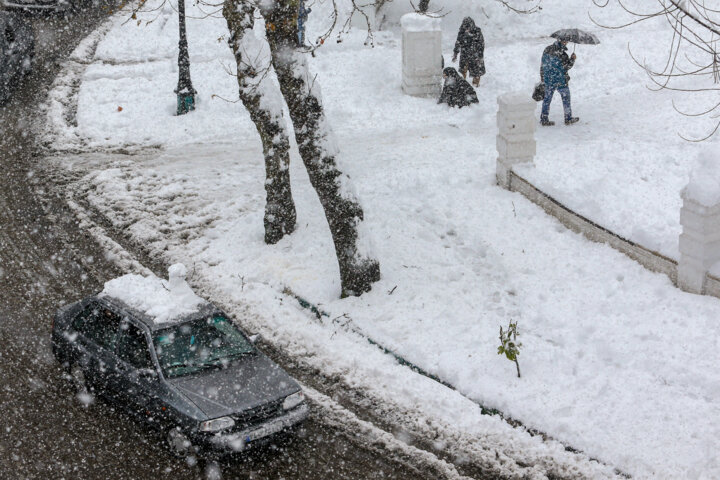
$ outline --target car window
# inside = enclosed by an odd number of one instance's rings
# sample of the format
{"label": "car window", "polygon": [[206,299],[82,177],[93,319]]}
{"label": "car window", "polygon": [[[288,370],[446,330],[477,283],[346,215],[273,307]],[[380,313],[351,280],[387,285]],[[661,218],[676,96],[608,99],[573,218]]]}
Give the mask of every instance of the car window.
{"label": "car window", "polygon": [[84,332],[84,325],[91,316],[99,311],[99,307],[96,303],[92,303],[86,307],[73,319],[72,326],[73,329],[80,332]]}
{"label": "car window", "polygon": [[127,322],[123,322],[120,326],[116,349],[117,356],[137,369],[146,368],[152,368],[152,363],[148,344],[144,333],[137,327]]}
{"label": "car window", "polygon": [[106,307],[96,306],[82,324],[78,330],[89,340],[104,348],[113,351],[120,322],[119,316]]}
{"label": "car window", "polygon": [[224,316],[217,314],[209,317],[180,324],[155,332],[153,340],[159,363],[165,376],[169,378],[191,374],[210,368],[223,368],[246,355],[255,353],[255,349],[249,340]]}

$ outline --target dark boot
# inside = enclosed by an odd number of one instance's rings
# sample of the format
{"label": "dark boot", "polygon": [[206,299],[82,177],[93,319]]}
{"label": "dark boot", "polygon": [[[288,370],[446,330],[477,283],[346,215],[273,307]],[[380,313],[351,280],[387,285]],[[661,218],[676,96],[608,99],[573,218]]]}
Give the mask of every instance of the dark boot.
{"label": "dark boot", "polygon": [[578,122],[580,118],[576,117],[571,117],[566,119],[565,120],[565,125],[570,125]]}
{"label": "dark boot", "polygon": [[554,126],[555,124],[556,123],[547,119],[541,119],[540,123],[541,123],[542,126]]}

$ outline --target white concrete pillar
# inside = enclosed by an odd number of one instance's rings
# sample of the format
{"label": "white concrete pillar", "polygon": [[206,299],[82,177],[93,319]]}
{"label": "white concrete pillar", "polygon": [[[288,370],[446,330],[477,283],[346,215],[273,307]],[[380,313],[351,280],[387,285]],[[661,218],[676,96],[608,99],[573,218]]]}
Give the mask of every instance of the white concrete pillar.
{"label": "white concrete pillar", "polygon": [[702,168],[692,173],[690,184],[681,193],[683,204],[680,214],[680,222],[683,229],[679,239],[678,287],[686,291],[699,294],[705,293],[705,281],[706,275],[713,265],[720,261],[720,186],[716,171],[706,171]]}
{"label": "white concrete pillar", "polygon": [[536,142],[534,136],[537,123],[535,116],[536,102],[525,92],[511,92],[499,96],[497,100],[499,107],[497,118],[498,134],[496,138],[496,144],[498,152],[496,170],[497,184],[509,190],[510,184],[510,172],[513,165],[518,163],[533,162],[536,151]]}
{"label": "white concrete pillar", "polygon": [[403,64],[402,77],[402,89],[405,94],[423,97],[439,97],[442,87],[442,42],[441,19],[415,13],[410,13],[402,16],[401,20],[402,30],[402,60]]}

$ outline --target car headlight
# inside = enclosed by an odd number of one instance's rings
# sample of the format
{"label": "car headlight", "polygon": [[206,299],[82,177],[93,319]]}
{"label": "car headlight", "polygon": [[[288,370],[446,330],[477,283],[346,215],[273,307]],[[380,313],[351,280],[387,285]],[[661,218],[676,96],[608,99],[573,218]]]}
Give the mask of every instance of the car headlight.
{"label": "car headlight", "polygon": [[218,432],[232,427],[235,425],[235,421],[229,417],[222,417],[202,422],[199,427],[199,431],[204,432]]}
{"label": "car headlight", "polygon": [[293,408],[298,405],[304,401],[304,392],[300,391],[286,397],[283,403],[283,409],[287,410]]}

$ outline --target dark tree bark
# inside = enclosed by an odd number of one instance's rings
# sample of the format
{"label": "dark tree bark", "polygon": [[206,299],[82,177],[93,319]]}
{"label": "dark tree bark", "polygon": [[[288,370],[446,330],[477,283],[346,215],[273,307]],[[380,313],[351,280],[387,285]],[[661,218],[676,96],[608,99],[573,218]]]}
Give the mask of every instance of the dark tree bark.
{"label": "dark tree bark", "polygon": [[[315,79],[310,76],[305,53],[298,47],[297,34],[297,0],[277,0],[273,2],[261,2],[259,6],[266,23],[266,34],[272,57],[272,63],[278,78],[281,91],[288,108],[300,154],[325,212],[334,244],[341,276],[342,296],[359,295],[371,289],[371,285],[380,278],[379,263],[360,248],[358,231],[364,219],[364,213],[353,193],[348,177],[338,169],[336,159],[338,152],[333,142],[332,134],[326,119]],[[241,10],[247,16],[254,3],[247,0],[226,0],[224,12],[233,38],[239,36],[237,29],[243,24],[231,20]],[[254,108],[248,101],[245,107]],[[242,66],[238,63],[238,71]]]}
{"label": "dark tree bark", "polygon": [[420,0],[418,7],[418,11],[422,13],[426,13],[429,7],[429,0]]}
{"label": "dark tree bark", "polygon": [[[268,89],[269,62],[263,62],[262,58],[257,58],[259,39],[255,38],[253,13],[256,7],[248,2],[225,1],[223,10],[223,14],[227,22],[230,33],[229,45],[236,59],[239,96],[256,127],[262,141],[266,172],[266,202],[264,219],[265,243],[275,244],[285,235],[294,231],[296,223],[296,212],[292,196],[289,172],[289,137],[281,111],[274,110],[262,102],[263,94],[272,96],[272,91]],[[282,101],[278,91],[276,100]]]}

